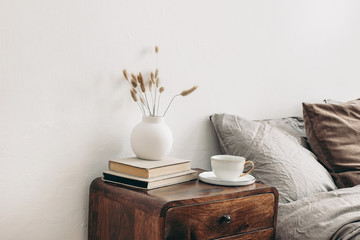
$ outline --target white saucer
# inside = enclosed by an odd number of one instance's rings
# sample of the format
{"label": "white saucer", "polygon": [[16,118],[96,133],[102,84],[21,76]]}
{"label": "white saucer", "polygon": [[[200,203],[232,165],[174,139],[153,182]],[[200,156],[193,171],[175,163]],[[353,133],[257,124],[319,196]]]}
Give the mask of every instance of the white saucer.
{"label": "white saucer", "polygon": [[249,185],[255,182],[256,180],[257,179],[253,176],[249,174],[240,178],[239,178],[235,181],[226,181],[218,179],[212,171],[208,172],[203,172],[199,174],[199,179],[202,181],[210,184],[228,186],[244,186]]}

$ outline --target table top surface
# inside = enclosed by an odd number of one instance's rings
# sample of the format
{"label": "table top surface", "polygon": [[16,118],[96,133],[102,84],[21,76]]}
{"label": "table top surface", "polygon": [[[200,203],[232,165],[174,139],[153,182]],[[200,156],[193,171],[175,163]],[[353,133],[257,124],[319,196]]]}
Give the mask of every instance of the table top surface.
{"label": "table top surface", "polygon": [[[109,183],[104,183],[100,177],[94,180],[91,185],[91,189],[102,191],[109,195],[118,196],[128,196],[136,198],[149,198],[161,200],[163,202],[180,202],[185,203],[192,202],[213,201],[232,198],[242,197],[266,193],[272,193],[277,196],[278,194],[276,189],[256,182],[250,185],[236,187],[213,185],[202,182],[198,180],[194,180],[182,183],[159,188],[148,190],[137,189]],[[200,169],[195,169],[201,172],[205,170]]]}

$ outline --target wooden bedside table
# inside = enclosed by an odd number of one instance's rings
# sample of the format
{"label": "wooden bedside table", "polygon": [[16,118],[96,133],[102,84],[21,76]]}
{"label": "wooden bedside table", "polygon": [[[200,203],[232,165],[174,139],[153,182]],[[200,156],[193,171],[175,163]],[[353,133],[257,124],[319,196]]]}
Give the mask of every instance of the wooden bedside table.
{"label": "wooden bedside table", "polygon": [[188,182],[151,190],[137,190],[103,182],[100,178],[96,178],[91,184],[90,189],[88,238],[101,240],[114,239],[209,239],[219,238],[224,239],[274,239],[278,204],[278,193],[275,188],[256,183],[242,187],[231,187],[211,185],[195,180]]}

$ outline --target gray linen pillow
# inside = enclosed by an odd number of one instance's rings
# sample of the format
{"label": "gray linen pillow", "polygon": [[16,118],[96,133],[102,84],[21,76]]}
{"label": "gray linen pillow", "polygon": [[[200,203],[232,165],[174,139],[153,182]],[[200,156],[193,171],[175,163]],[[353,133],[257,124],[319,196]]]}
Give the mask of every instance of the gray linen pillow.
{"label": "gray linen pillow", "polygon": [[[254,120],[257,122],[261,122],[269,124],[272,126],[276,127],[284,131],[297,139],[297,140],[302,146],[311,151],[310,148],[306,135],[305,126],[303,118],[299,117],[288,117],[286,118],[271,119],[259,120]],[[312,156],[316,157],[314,154]]]}
{"label": "gray linen pillow", "polygon": [[211,119],[218,137],[224,154],[242,156],[255,163],[255,168],[252,174],[256,177],[258,181],[270,186],[276,187],[279,192],[279,203],[288,203],[319,192],[324,192],[337,189],[330,175],[322,165],[316,160],[311,152],[300,144],[297,132],[292,133],[272,124],[266,123],[270,120],[264,121],[250,121],[234,115],[224,114],[214,114]]}

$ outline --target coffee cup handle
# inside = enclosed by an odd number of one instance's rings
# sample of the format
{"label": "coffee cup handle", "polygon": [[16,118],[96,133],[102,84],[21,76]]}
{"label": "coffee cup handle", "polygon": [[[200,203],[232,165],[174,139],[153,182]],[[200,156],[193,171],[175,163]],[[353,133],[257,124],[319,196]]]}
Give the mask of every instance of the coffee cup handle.
{"label": "coffee cup handle", "polygon": [[255,166],[253,162],[251,161],[246,161],[244,164],[244,169],[247,164],[251,164],[252,166],[252,168],[247,172],[240,175],[239,177],[241,177],[245,176],[249,174],[253,171]]}

